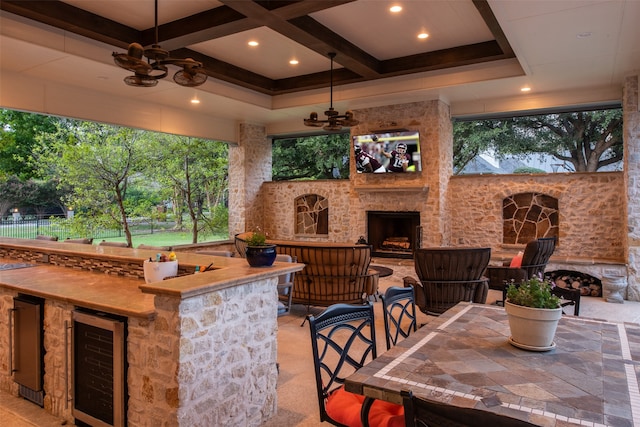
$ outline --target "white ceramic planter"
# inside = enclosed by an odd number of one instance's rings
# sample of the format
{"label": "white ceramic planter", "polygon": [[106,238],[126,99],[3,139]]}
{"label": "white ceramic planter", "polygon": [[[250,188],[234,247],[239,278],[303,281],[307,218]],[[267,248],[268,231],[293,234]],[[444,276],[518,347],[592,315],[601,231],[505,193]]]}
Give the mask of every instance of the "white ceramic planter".
{"label": "white ceramic planter", "polygon": [[178,261],[154,262],[144,261],[143,267],[144,269],[144,277],[147,284],[160,281],[167,277],[173,276],[177,276],[178,266]]}
{"label": "white ceramic planter", "polygon": [[507,312],[511,333],[510,343],[518,347],[529,350],[540,351],[544,351],[549,350],[555,347],[554,338],[558,323],[562,315],[562,308],[552,309],[540,309],[521,306],[510,303],[506,300],[505,303],[505,311]]}

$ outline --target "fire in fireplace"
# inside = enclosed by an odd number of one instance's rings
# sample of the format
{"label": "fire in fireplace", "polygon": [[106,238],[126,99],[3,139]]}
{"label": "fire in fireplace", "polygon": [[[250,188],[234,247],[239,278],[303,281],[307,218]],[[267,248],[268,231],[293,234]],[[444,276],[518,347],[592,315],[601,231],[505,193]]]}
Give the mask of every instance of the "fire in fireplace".
{"label": "fire in fireplace", "polygon": [[420,212],[398,211],[367,211],[367,223],[368,241],[373,247],[372,256],[395,258],[412,258],[414,249],[419,247],[420,219]]}

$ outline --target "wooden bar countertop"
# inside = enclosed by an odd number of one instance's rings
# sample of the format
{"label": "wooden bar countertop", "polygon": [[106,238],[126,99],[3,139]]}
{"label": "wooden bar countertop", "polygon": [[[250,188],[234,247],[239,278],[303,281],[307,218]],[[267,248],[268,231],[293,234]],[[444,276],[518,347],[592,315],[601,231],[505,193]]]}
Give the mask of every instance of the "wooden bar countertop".
{"label": "wooden bar countertop", "polygon": [[[37,262],[28,262],[35,267],[0,270],[0,287],[14,290],[18,292],[43,298],[57,300],[96,310],[127,316],[152,318],[155,314],[154,295],[164,295],[185,298],[302,270],[305,264],[297,264],[276,262],[273,266],[266,268],[258,268],[250,267],[245,259],[213,256],[184,252],[177,252],[178,264],[182,266],[208,265],[213,262],[212,270],[197,274],[186,275],[149,284],[140,279],[107,274]],[[138,262],[142,265],[145,260],[155,256],[158,251],[24,239],[0,238],[0,248],[9,249],[30,250],[45,254],[59,254],[79,255],[97,259],[115,259]],[[5,257],[0,259],[0,263],[24,263],[24,261]]]}

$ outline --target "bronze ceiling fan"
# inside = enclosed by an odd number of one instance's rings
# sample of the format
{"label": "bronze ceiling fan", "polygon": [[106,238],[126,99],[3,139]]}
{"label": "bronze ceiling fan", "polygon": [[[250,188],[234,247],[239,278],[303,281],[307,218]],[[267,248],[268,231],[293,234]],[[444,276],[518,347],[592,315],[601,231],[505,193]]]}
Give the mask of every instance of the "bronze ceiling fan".
{"label": "bronze ceiling fan", "polygon": [[[174,74],[173,79],[178,85],[189,87],[200,86],[208,79],[202,63],[190,58],[182,59],[170,57],[169,52],[161,48],[158,42],[158,0],[155,0],[155,42],[150,48],[144,49],[141,44],[134,42],[129,45],[127,53],[113,53],[114,61],[120,67],[133,72],[134,76],[127,76],[124,80],[127,85],[139,87],[152,87],[157,85],[158,80],[167,77],[169,64],[182,68]],[[143,57],[147,58],[146,62]]]}

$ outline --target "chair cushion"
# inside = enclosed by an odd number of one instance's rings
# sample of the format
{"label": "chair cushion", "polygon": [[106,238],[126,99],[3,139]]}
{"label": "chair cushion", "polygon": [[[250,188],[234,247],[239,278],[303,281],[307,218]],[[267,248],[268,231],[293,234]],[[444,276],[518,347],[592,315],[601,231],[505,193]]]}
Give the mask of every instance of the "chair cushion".
{"label": "chair cushion", "polygon": [[[325,407],[327,413],[333,420],[350,427],[362,427],[360,416],[361,407],[364,401],[364,396],[345,391],[342,386],[331,393],[328,398]],[[405,427],[403,406],[379,400],[375,400],[370,410],[369,417],[370,426],[391,427]]]}
{"label": "chair cushion", "polygon": [[521,251],[519,251],[517,255],[512,259],[510,265],[508,265],[512,268],[520,268],[522,265],[523,256],[523,252]]}

